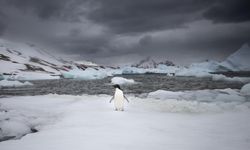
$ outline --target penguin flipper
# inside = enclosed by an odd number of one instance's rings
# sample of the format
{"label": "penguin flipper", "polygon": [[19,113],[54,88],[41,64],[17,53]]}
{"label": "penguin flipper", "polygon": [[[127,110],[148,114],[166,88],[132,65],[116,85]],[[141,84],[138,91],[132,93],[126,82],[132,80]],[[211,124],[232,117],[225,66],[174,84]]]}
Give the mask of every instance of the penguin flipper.
{"label": "penguin flipper", "polygon": [[124,97],[129,104],[129,101],[125,95],[124,96]]}
{"label": "penguin flipper", "polygon": [[114,97],[114,96],[110,99],[109,103],[111,103],[113,101]]}

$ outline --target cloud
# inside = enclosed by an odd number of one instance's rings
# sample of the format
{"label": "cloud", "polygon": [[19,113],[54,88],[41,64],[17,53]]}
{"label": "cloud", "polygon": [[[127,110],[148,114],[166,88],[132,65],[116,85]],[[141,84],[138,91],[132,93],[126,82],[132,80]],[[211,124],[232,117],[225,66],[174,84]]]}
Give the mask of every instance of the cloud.
{"label": "cloud", "polygon": [[53,16],[57,16],[58,17],[63,16],[63,13],[67,7],[68,3],[68,1],[66,0],[21,0],[23,1],[17,0],[3,0],[2,5],[4,5],[8,7],[14,7],[26,13],[30,12],[30,11],[35,14],[40,18],[44,19],[48,19]]}
{"label": "cloud", "polygon": [[230,22],[228,23],[243,22],[250,21],[250,1],[248,0],[218,0],[220,1],[216,1],[208,10],[204,12],[204,17],[215,22],[215,23]]}
{"label": "cloud", "polygon": [[54,49],[59,53],[63,53],[73,56],[80,56],[74,58],[82,58],[108,64],[115,63],[124,63],[129,56],[129,62],[136,58],[152,55],[158,58],[164,58],[173,60],[177,63],[188,63],[209,58],[222,59],[235,50],[244,42],[249,42],[250,23],[249,16],[249,2],[245,0],[240,1],[232,0],[184,0],[180,1],[172,0],[125,0],[121,1],[115,0],[0,0],[0,36],[4,38],[15,38],[21,40],[38,42]]}
{"label": "cloud", "polygon": [[132,33],[170,29],[183,27],[188,22],[193,21],[199,18],[199,14],[198,12],[207,7],[210,2],[209,1],[193,0],[176,1],[170,0],[129,0],[125,1],[109,0],[95,0],[99,7],[92,10],[92,11],[88,16],[89,19],[101,24],[108,26],[116,32],[119,33]]}
{"label": "cloud", "polygon": [[148,44],[152,43],[153,38],[152,37],[151,35],[146,35],[142,37],[139,41],[140,45],[145,46],[150,45]]}

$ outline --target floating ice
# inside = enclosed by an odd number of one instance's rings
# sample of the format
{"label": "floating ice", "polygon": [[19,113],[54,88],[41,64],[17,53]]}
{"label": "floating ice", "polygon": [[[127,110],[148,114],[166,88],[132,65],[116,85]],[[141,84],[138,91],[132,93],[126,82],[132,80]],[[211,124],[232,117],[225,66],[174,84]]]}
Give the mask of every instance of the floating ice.
{"label": "floating ice", "polygon": [[0,82],[0,87],[13,87],[28,86],[33,85],[33,84],[27,81],[23,83],[24,82],[16,81],[2,80]]}
{"label": "floating ice", "polygon": [[135,84],[135,81],[132,79],[128,79],[121,77],[114,77],[111,79],[111,83],[116,84],[122,85],[125,84]]}
{"label": "floating ice", "polygon": [[250,96],[250,83],[249,83],[245,85],[241,88],[240,92],[242,93],[242,94]]}

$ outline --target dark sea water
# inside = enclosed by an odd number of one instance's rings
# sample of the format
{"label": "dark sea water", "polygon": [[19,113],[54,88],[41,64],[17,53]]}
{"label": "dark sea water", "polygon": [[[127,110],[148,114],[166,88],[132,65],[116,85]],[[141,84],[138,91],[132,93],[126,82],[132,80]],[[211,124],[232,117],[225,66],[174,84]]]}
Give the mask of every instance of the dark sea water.
{"label": "dark sea water", "polygon": [[[145,75],[121,75],[122,77],[130,79],[134,79],[139,84],[129,85],[123,85],[122,88],[126,94],[140,94],[155,91],[160,89],[164,90],[177,91],[190,90],[213,89],[222,89],[226,88],[239,89],[243,86],[243,83],[236,82],[220,81],[214,81],[209,78],[185,77],[173,77],[167,76],[163,74],[149,74]],[[114,90],[110,82],[112,77],[107,77],[107,78],[96,80],[85,80],[69,79],[51,80],[29,81],[35,85],[15,88],[4,88],[0,89],[0,96],[29,95],[42,95],[51,93],[62,94],[80,95],[83,94],[112,94],[113,90]]]}

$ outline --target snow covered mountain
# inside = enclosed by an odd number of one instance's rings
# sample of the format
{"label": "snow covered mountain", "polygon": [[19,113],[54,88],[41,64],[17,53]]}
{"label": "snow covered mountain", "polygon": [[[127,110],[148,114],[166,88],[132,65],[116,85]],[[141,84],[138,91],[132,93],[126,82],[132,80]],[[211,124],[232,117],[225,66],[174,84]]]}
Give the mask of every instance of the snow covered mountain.
{"label": "snow covered mountain", "polygon": [[230,55],[227,59],[220,64],[221,65],[227,68],[232,71],[250,71],[250,48],[248,44],[244,44],[241,48],[234,53]]}
{"label": "snow covered mountain", "polygon": [[145,69],[156,68],[160,65],[173,66],[174,66],[176,65],[172,62],[167,60],[164,62],[158,62],[154,60],[150,57],[148,57],[144,59],[139,62],[139,63],[132,65],[132,67],[141,68]]}
{"label": "snow covered mountain", "polygon": [[13,42],[8,40],[0,39],[0,74],[7,75],[20,75],[24,76],[27,74],[35,79],[41,79],[58,78],[61,76],[62,72],[66,72],[71,70],[75,68],[80,70],[84,70],[88,68],[92,68],[98,70],[98,68],[103,68],[103,66],[100,66],[91,62],[85,61],[80,61],[76,62],[63,60],[62,58],[58,58],[52,55],[45,50],[37,47],[32,44],[28,44]]}
{"label": "snow covered mountain", "polygon": [[222,62],[214,61],[212,60],[198,63],[194,63],[189,66],[188,68],[184,68],[180,69],[177,73],[177,75],[182,76],[197,76],[202,77],[206,76],[210,76],[213,75],[209,73],[216,73],[214,72],[221,73],[226,73],[232,71],[238,72],[242,71],[245,72],[250,71],[250,59],[249,61],[250,55],[250,47],[246,44],[244,44],[241,48],[232,54],[223,61]]}

